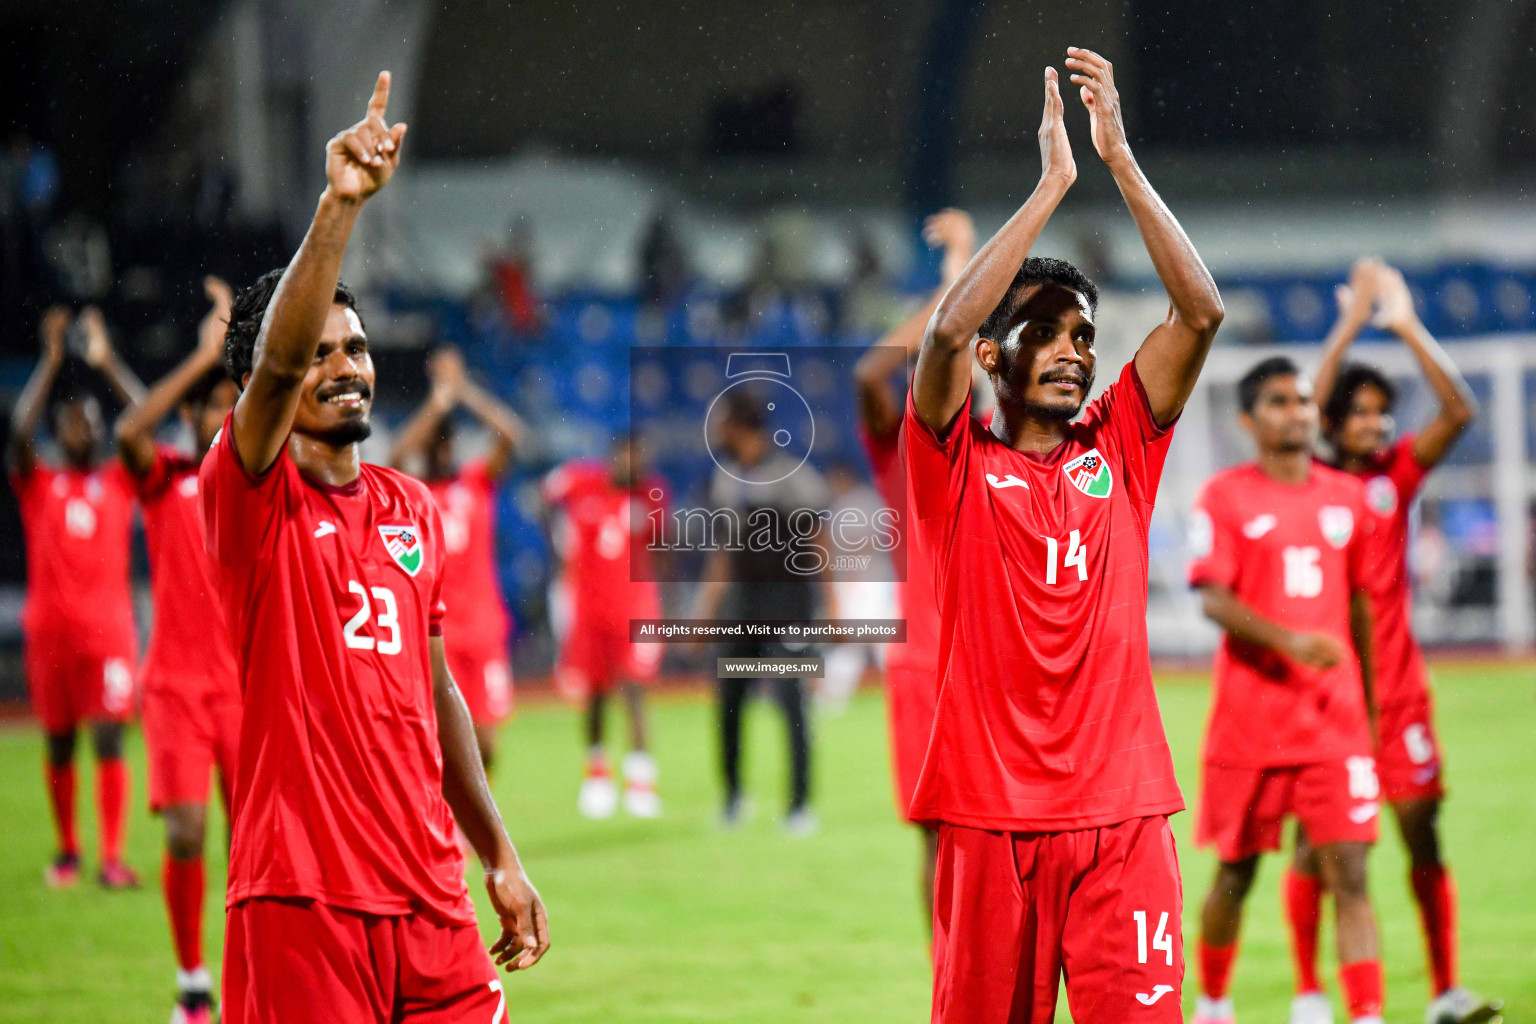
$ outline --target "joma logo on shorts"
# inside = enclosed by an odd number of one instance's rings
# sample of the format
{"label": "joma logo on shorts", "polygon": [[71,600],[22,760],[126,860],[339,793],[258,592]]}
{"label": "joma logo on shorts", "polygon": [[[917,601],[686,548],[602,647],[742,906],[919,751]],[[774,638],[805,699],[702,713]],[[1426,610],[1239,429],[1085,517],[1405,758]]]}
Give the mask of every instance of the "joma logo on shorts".
{"label": "joma logo on shorts", "polygon": [[1161,998],[1168,993],[1174,991],[1173,987],[1165,984],[1159,984],[1154,987],[1152,994],[1137,993],[1136,998],[1141,1004],[1149,1006],[1154,1004]]}

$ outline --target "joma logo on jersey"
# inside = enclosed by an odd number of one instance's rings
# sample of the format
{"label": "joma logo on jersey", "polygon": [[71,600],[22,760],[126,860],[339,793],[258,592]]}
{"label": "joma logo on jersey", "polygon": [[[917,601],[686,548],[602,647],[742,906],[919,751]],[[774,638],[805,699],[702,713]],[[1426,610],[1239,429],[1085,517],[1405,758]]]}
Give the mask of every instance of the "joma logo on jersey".
{"label": "joma logo on jersey", "polygon": [[1109,466],[1099,450],[1095,448],[1067,463],[1062,469],[1069,481],[1082,492],[1095,498],[1107,498],[1111,492],[1113,480]]}
{"label": "joma logo on jersey", "polygon": [[423,564],[423,551],[418,530],[412,525],[380,525],[378,529],[388,552],[400,567],[411,576],[416,576]]}

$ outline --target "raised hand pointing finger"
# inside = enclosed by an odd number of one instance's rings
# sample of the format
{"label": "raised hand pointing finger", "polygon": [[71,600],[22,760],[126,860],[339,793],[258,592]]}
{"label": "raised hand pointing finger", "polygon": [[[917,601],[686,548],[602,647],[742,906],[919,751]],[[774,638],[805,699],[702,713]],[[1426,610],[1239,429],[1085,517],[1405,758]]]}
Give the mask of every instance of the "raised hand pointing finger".
{"label": "raised hand pointing finger", "polygon": [[338,197],[353,201],[365,200],[387,183],[399,162],[400,146],[406,128],[405,124],[388,125],[385,120],[391,84],[391,72],[384,71],[379,74],[363,119],[331,140],[327,147],[327,179],[330,190]]}
{"label": "raised hand pointing finger", "polygon": [[386,112],[392,77],[388,69],[380,72],[368,105],[367,115],[371,117],[376,117],[383,121]]}

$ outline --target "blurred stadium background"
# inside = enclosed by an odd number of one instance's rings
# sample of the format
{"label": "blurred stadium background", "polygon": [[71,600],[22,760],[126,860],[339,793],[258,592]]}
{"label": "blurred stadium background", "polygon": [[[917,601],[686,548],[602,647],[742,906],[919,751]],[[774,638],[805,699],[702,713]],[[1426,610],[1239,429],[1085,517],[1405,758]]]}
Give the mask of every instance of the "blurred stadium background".
{"label": "blurred stadium background", "polygon": [[[518,620],[517,671],[531,681],[548,668],[547,558],[533,482],[560,459],[601,452],[629,417],[629,345],[866,345],[934,284],[936,267],[915,232],[920,216],[946,204],[971,210],[983,239],[1030,189],[1037,173],[1038,71],[1069,43],[1098,46],[1117,64],[1133,146],[1218,277],[1229,312],[1211,367],[1178,437],[1153,536],[1153,638],[1163,656],[1200,656],[1215,642],[1182,586],[1184,512],[1200,480],[1248,451],[1233,423],[1233,379],[1269,345],[1314,345],[1334,315],[1332,289],[1358,255],[1376,254],[1406,270],[1425,321],[1467,373],[1484,412],[1427,492],[1414,554],[1418,626],[1430,644],[1521,651],[1533,643],[1532,497],[1536,487],[1536,80],[1536,2],[1518,0],[1354,6],[1299,0],[1279,19],[1265,6],[1170,0],[1033,4],[955,0],[554,4],[541,2],[280,0],[9,3],[1,10],[0,404],[15,398],[36,355],[36,317],[50,300],[101,304],[129,361],[150,380],[190,347],[206,271],[241,284],[291,254],[323,181],[319,151],[386,65],[396,72],[391,114],[413,125],[402,175],[364,219],[345,274],[363,299],[381,370],[379,455],[392,425],[425,392],[421,361],[432,345],[450,341],[538,430],[502,500],[501,571]],[[1160,291],[1108,175],[1095,167],[1080,110],[1069,118],[1082,175],[1040,249],[1075,260],[1105,288],[1105,381],[1162,311]],[[25,573],[13,500],[0,497],[0,570],[0,695],[20,697],[18,613]],[[650,379],[635,408],[694,418],[708,397],[684,379]],[[703,486],[707,458],[699,438],[669,446],[661,465],[679,496]],[[1360,352],[1404,377],[1403,423],[1419,421],[1423,396],[1404,354],[1389,344]],[[819,436],[814,459],[859,458],[848,420]]]}
{"label": "blurred stadium background", "polygon": [[[949,204],[970,210],[984,239],[1036,182],[1041,69],[1072,44],[1098,48],[1115,63],[1133,149],[1217,276],[1229,314],[1174,445],[1153,526],[1151,619],[1169,735],[1189,794],[1215,635],[1183,588],[1186,510],[1206,475],[1249,454],[1234,417],[1236,377],[1278,345],[1311,365],[1334,313],[1333,291],[1357,256],[1375,254],[1405,270],[1424,320],[1470,379],[1482,414],[1427,486],[1412,554],[1416,626],[1439,658],[1442,721],[1457,793],[1446,808],[1464,892],[1468,978],[1509,998],[1514,1022],[1536,1001],[1529,731],[1536,586],[1536,1],[1238,4],[1201,0],[700,0],[558,4],[544,0],[8,0],[0,6],[0,408],[10,408],[38,354],[37,317],[51,301],[102,306],[121,352],[148,381],[191,348],[209,271],[240,286],[291,255],[323,184],[322,144],[355,117],[380,67],[394,70],[391,116],[411,123],[402,172],[363,217],[344,276],[360,293],[381,381],[371,457],[382,460],[392,430],[427,392],[422,361],[434,345],[451,342],[535,430],[501,499],[500,571],[517,619],[516,670],[521,691],[544,685],[552,655],[537,481],[555,463],[604,450],[631,415],[667,439],[658,462],[680,501],[704,488],[708,461],[697,425],[714,388],[686,373],[628,377],[632,345],[799,347],[795,375],[817,399],[849,413],[819,425],[814,460],[860,462],[846,363],[821,354],[868,345],[935,286],[938,265],[917,237],[922,216]],[[575,816],[578,750],[569,714],[531,701],[509,727],[515,750],[496,790],[550,903],[558,959],[518,981],[519,1011],[547,1021],[923,1019],[927,986],[913,880],[918,848],[890,811],[878,697],[868,692],[818,736],[817,799],[827,834],[790,855],[768,821],[730,836],[717,831],[707,708],[689,697],[656,701],[667,819],[598,827]],[[0,1020],[145,1019],[165,1002],[170,962],[155,902],[45,893],[36,874],[48,851],[33,731],[0,729],[0,819],[21,823],[0,850]],[[1087,117],[1067,98],[1080,177],[1039,248],[1076,261],[1103,289],[1100,381],[1108,381],[1165,308],[1134,227],[1087,140]],[[1395,1021],[1419,1020],[1424,982],[1396,840],[1376,852]],[[13,495],[0,492],[0,708],[24,711],[18,620],[26,570]],[[1290,988],[1273,890],[1252,901],[1238,999],[1280,1020]],[[1355,354],[1386,367],[1403,387],[1399,423],[1422,423],[1429,399],[1400,346],[1371,334]],[[779,736],[758,716],[749,776],[778,778]],[[129,859],[153,864],[161,832],[136,808]],[[1186,880],[1208,878],[1208,855],[1187,852]],[[147,581],[141,543],[135,569],[147,628]],[[695,651],[669,651],[673,672],[690,673]]]}

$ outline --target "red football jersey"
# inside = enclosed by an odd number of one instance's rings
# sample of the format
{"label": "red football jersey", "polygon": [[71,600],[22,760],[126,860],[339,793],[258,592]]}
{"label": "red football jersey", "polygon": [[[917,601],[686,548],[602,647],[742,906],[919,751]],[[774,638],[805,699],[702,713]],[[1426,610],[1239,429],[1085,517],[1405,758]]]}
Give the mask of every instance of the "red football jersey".
{"label": "red football jersey", "polygon": [[117,655],[137,649],[129,576],[130,538],[133,510],[133,484],[121,464],[115,459],[93,470],[55,469],[38,461],[28,474],[10,473],[11,485],[17,497],[24,530],[27,565],[27,589],[22,621],[25,630],[69,630],[79,647]]}
{"label": "red football jersey", "polygon": [[482,462],[469,462],[451,479],[426,482],[440,513],[446,554],[442,598],[447,610],[443,626],[444,644],[452,651],[483,651],[490,648],[504,653],[512,626],[498,577],[495,555],[495,483]]}
{"label": "red football jersey", "polygon": [[1361,484],[1348,475],[1314,462],[1308,482],[1297,487],[1274,480],[1250,463],[1219,471],[1203,487],[1192,512],[1190,541],[1195,557],[1188,570],[1190,585],[1221,584],[1259,615],[1294,631],[1327,634],[1342,644],[1350,656],[1330,671],[1303,667],[1273,651],[1223,636],[1215,661],[1215,691],[1204,748],[1206,762],[1233,767],[1292,766],[1371,752],[1360,667],[1353,653],[1350,625],[1350,594],[1366,588],[1370,528]]}
{"label": "red football jersey", "polygon": [[1370,584],[1374,622],[1373,660],[1377,706],[1397,706],[1422,700],[1428,689],[1428,669],[1411,627],[1411,589],[1407,558],[1410,507],[1428,471],[1413,456],[1413,436],[1399,440],[1371,465],[1356,475],[1364,483],[1366,508],[1375,526],[1369,538],[1367,579]]}
{"label": "red football jersey", "polygon": [[451,812],[442,794],[443,771],[430,666],[429,636],[440,635],[445,548],[437,508],[423,483],[390,469],[365,464],[358,479],[343,487],[329,487],[304,476],[284,449],[267,473],[252,475],[239,462],[229,420],[200,468],[204,525],[240,669],[244,713],[235,783],[227,906],[255,897],[299,897],[379,916],[423,912],[466,924],[474,921]]}
{"label": "red football jersey", "polygon": [[940,685],[933,733],[911,810],[913,819],[993,830],[1053,832],[1106,826],[1137,817],[1174,813],[1184,806],[1158,711],[1146,636],[1149,521],[1172,429],[1157,427],[1133,362],[1072,426],[1067,440],[1047,455],[1014,451],[963,411],[942,438],[920,421],[908,397],[905,451],[916,544],[929,551],[940,616],[939,649]]}
{"label": "red football jersey", "polygon": [[544,481],[545,501],[562,512],[554,538],[563,560],[563,575],[572,605],[573,628],[595,620],[652,618],[660,615],[659,589],[652,575],[650,544],[653,513],[666,511],[665,489],[659,480],[650,477],[631,490],[615,486],[605,465],[586,461],[569,463],[554,470]]}
{"label": "red football jersey", "polygon": [[148,649],[140,674],[145,689],[164,687],[195,695],[218,693],[238,695],[238,672],[203,536],[198,470],[200,463],[169,447],[157,447],[153,464],[143,478],[134,478],[142,511],[150,563],[154,615]]}

